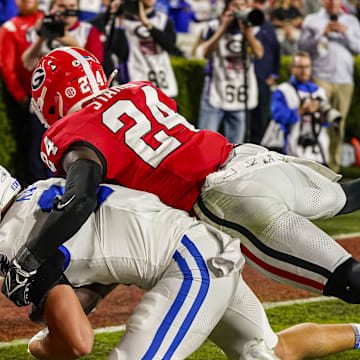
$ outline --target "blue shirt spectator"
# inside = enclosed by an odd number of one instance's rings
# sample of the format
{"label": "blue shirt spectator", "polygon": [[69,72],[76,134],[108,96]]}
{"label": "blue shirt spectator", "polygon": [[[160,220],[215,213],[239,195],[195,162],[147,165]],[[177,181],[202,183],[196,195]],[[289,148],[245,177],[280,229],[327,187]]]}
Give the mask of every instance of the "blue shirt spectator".
{"label": "blue shirt spectator", "polygon": [[181,0],[171,0],[170,3],[169,12],[169,16],[173,21],[175,25],[175,29],[177,33],[188,33],[189,27],[191,21],[198,22],[198,20],[191,6],[187,1]]}
{"label": "blue shirt spectator", "polygon": [[259,59],[260,58],[254,58],[255,72],[256,76],[260,79],[265,80],[272,76],[276,80],[278,77],[280,65],[280,46],[276,36],[276,33],[274,27],[271,22],[265,20],[264,24],[262,25],[257,33],[255,33],[256,38],[260,41],[263,46],[264,50],[264,57]]}
{"label": "blue shirt spectator", "polygon": [[16,16],[18,13],[18,8],[15,2],[15,0],[0,0],[0,25],[11,18]]}
{"label": "blue shirt spectator", "polygon": [[170,5],[168,0],[157,0],[154,6],[154,10],[160,12],[164,13],[168,15],[169,11],[169,9]]}

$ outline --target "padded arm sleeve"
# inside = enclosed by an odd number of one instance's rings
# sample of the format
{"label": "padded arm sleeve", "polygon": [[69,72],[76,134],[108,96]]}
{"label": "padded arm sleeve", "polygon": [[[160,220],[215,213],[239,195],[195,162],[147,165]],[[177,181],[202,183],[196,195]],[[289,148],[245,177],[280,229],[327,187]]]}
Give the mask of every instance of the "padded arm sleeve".
{"label": "padded arm sleeve", "polygon": [[54,208],[46,221],[36,234],[32,234],[32,238],[28,239],[26,246],[31,253],[41,263],[51,256],[58,247],[74,235],[80,228],[97,206],[97,198],[96,194],[97,188],[102,180],[102,170],[99,164],[94,161],[85,159],[78,159],[69,167],[64,196],[54,202]]}

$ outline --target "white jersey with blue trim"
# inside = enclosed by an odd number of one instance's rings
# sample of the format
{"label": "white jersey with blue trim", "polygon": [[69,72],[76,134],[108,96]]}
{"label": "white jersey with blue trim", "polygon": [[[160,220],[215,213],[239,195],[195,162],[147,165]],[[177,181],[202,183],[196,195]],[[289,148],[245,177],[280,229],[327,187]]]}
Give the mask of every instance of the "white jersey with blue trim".
{"label": "white jersey with blue trim", "polygon": [[[66,269],[65,273],[71,283],[75,286],[79,286],[94,282],[106,284],[111,283],[135,284],[144,289],[149,289],[154,285],[169,264],[184,235],[190,229],[198,222],[183,211],[171,208],[161,203],[157,196],[152,194],[122,187],[117,185],[104,184],[99,186],[97,193],[98,199],[98,207],[90,216],[77,233],[60,247],[66,257]],[[53,178],[44,181],[40,181],[30,186],[18,195],[15,201],[0,224],[0,252],[4,252],[10,259],[14,257],[18,249],[24,244],[36,227],[41,226],[52,209],[53,202],[56,196],[63,195],[65,187],[65,180],[60,178]],[[233,243],[228,249],[241,248],[237,241],[226,237],[218,236],[222,249]],[[238,262],[242,265],[242,257],[239,250]],[[205,236],[209,233],[204,229]],[[225,272],[229,270],[220,269]]]}
{"label": "white jersey with blue trim", "polygon": [[[127,330],[121,341],[110,354],[108,359],[136,359],[153,360],[186,358],[200,346],[210,334],[212,340],[227,352],[240,356],[245,343],[255,338],[263,338],[269,348],[273,348],[278,339],[271,329],[260,303],[241,278],[240,271],[244,263],[240,250],[240,241],[194,219],[185,212],[167,207],[154,195],[113,185],[103,184],[98,189],[98,207],[81,228],[62,248],[63,252],[69,255],[69,263],[65,273],[73,285],[84,285],[91,282],[134,284],[149,291],[145,293],[127,323]],[[54,178],[36,183],[20,193],[0,224],[0,252],[4,252],[12,258],[36,225],[40,226],[51,210],[54,197],[64,193],[65,180]]]}
{"label": "white jersey with blue trim", "polygon": [[[163,205],[155,195],[108,184],[99,186],[98,193],[98,209],[89,217],[78,233],[62,245],[62,250],[70,255],[70,263],[65,273],[73,285],[77,286],[92,282],[109,283],[116,282],[136,284],[143,288],[149,288],[168,264],[186,230],[193,226],[195,220],[186,213]],[[20,193],[4,218],[1,222],[0,231],[0,251],[5,252],[9,258],[13,258],[17,250],[26,240],[35,227],[41,225],[51,211],[54,198],[58,195],[62,195],[64,191],[65,180],[58,178],[53,178],[48,180],[35,183]]]}

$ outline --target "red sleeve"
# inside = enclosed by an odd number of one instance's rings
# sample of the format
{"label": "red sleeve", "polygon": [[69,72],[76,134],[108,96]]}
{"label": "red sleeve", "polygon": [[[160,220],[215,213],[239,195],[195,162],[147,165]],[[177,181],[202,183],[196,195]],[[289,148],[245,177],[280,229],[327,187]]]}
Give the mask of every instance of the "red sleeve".
{"label": "red sleeve", "polygon": [[12,32],[10,31],[3,25],[0,30],[0,68],[2,75],[4,81],[7,89],[12,95],[17,102],[19,102],[27,96],[22,85],[17,76],[16,66],[17,60],[17,44]]}
{"label": "red sleeve", "polygon": [[104,44],[102,40],[104,36],[104,34],[100,33],[93,25],[89,33],[85,47],[85,49],[89,51],[95,55],[102,64],[103,62],[104,52],[103,48]]}

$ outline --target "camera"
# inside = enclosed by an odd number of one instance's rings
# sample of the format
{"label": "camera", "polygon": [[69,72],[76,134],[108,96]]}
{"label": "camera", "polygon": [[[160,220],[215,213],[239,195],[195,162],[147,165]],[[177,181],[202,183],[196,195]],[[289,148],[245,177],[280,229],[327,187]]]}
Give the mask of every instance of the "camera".
{"label": "camera", "polygon": [[257,26],[261,26],[264,22],[265,18],[264,14],[261,10],[248,8],[248,9],[241,11],[243,10],[235,10],[233,13],[235,19],[240,20],[248,27]]}
{"label": "camera", "polygon": [[123,0],[118,10],[117,15],[128,14],[130,15],[139,13],[139,0]]}
{"label": "camera", "polygon": [[340,112],[335,109],[331,108],[330,104],[329,104],[319,97],[316,97],[318,98],[314,99],[319,101],[319,110],[318,110],[322,116],[324,116],[325,119],[327,123],[332,124],[336,122],[340,122],[342,118]]}
{"label": "camera", "polygon": [[50,39],[54,39],[59,37],[63,37],[65,33],[65,22],[61,19],[65,16],[79,16],[79,10],[73,10],[69,9],[62,12],[58,12],[45,16],[43,19],[42,25],[39,32],[39,36],[43,38]]}
{"label": "camera", "polygon": [[331,21],[337,21],[338,19],[338,15],[336,14],[330,14],[329,17]]}
{"label": "camera", "polygon": [[302,146],[303,147],[313,146],[317,144],[317,140],[312,133],[307,133],[300,135],[298,139],[298,145]]}

